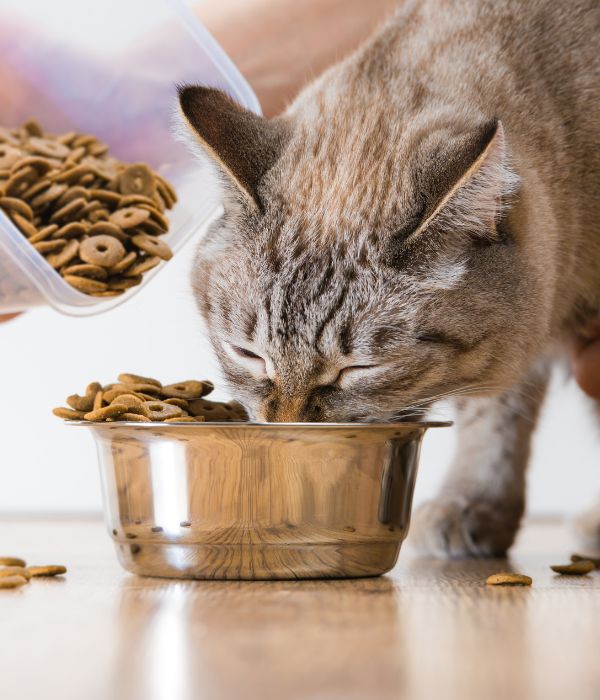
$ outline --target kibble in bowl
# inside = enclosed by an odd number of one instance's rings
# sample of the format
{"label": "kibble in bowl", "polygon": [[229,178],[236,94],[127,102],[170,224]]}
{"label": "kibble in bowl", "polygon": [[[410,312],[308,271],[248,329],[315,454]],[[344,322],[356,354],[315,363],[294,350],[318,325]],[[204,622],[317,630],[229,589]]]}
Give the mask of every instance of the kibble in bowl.
{"label": "kibble in bowl", "polygon": [[122,373],[117,377],[117,382],[103,385],[95,381],[88,385],[83,394],[73,394],[66,398],[67,406],[58,407],[53,410],[54,415],[65,420],[82,420],[90,422],[123,422],[150,423],[155,422],[176,423],[216,421],[243,421],[249,419],[242,405],[238,401],[223,402],[202,399],[213,391],[214,385],[209,381],[186,380],[173,384],[164,385],[156,379],[129,373]]}

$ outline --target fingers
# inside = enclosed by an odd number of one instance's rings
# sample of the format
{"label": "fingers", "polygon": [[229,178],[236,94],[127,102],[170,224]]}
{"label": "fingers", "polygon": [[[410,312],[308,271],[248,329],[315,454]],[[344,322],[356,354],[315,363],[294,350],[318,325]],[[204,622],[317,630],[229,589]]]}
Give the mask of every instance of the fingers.
{"label": "fingers", "polygon": [[581,389],[592,398],[600,400],[600,328],[599,333],[593,340],[582,341],[575,350],[572,360],[572,370],[575,378]]}
{"label": "fingers", "polygon": [[0,315],[0,323],[3,323],[11,320],[16,317],[20,315],[19,313],[14,313],[10,314]]}
{"label": "fingers", "polygon": [[579,337],[575,340],[574,349],[575,353],[577,354],[593,341],[600,338],[600,322],[589,323],[579,334]]}

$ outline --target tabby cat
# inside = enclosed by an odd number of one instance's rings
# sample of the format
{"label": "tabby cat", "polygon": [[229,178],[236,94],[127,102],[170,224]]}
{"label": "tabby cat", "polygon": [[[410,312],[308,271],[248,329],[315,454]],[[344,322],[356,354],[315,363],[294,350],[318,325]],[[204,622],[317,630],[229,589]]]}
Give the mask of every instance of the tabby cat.
{"label": "tabby cat", "polygon": [[[224,212],[199,247],[193,275],[193,290],[231,388],[257,421],[385,421],[423,415],[439,397],[456,396],[460,451],[437,500],[425,505],[415,517],[413,540],[422,551],[443,556],[483,556],[503,554],[513,541],[524,509],[526,468],[531,437],[552,363],[562,356],[582,325],[600,313],[600,2],[592,0],[408,0],[367,44],[305,88],[282,116],[268,121],[239,107],[222,92],[197,85],[180,89],[180,106],[187,126],[223,181]],[[600,510],[585,519],[588,534],[600,542]]]}

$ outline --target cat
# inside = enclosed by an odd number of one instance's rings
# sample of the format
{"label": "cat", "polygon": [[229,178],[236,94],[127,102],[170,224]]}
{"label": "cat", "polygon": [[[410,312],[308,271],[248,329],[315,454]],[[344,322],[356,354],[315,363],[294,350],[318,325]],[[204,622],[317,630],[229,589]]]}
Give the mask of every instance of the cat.
{"label": "cat", "polygon": [[[600,4],[595,0],[417,0],[404,2],[371,40],[304,89],[281,116],[268,120],[242,109],[222,92],[202,86],[181,86],[178,99],[185,124],[223,182],[224,212],[198,248],[191,285],[228,383],[256,421],[385,421],[423,416],[437,398],[456,396],[460,448],[437,500],[423,505],[414,518],[412,540],[420,551],[441,557],[504,555],[515,538],[525,506],[525,473],[532,435],[552,365],[561,358],[583,324],[600,313]],[[587,516],[586,532],[600,545],[600,509]]]}

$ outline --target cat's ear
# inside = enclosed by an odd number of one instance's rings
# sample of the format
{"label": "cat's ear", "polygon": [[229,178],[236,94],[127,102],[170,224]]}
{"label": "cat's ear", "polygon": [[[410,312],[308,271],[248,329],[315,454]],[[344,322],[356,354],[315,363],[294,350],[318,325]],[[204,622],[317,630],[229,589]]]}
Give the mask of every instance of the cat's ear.
{"label": "cat's ear", "polygon": [[438,154],[433,171],[424,170],[428,181],[424,188],[429,195],[430,204],[419,224],[406,240],[414,240],[433,229],[449,235],[463,234],[467,237],[492,241],[498,238],[497,226],[503,211],[518,187],[519,179],[509,166],[505,134],[501,122],[493,120],[480,125],[481,127],[454,139],[449,139]]}
{"label": "cat's ear", "polygon": [[199,86],[181,86],[179,90],[179,102],[184,120],[204,151],[220,168],[251,205],[260,209],[261,205],[257,190],[261,179],[274,163],[281,152],[287,131],[282,120],[268,120],[241,107],[221,90]]}

